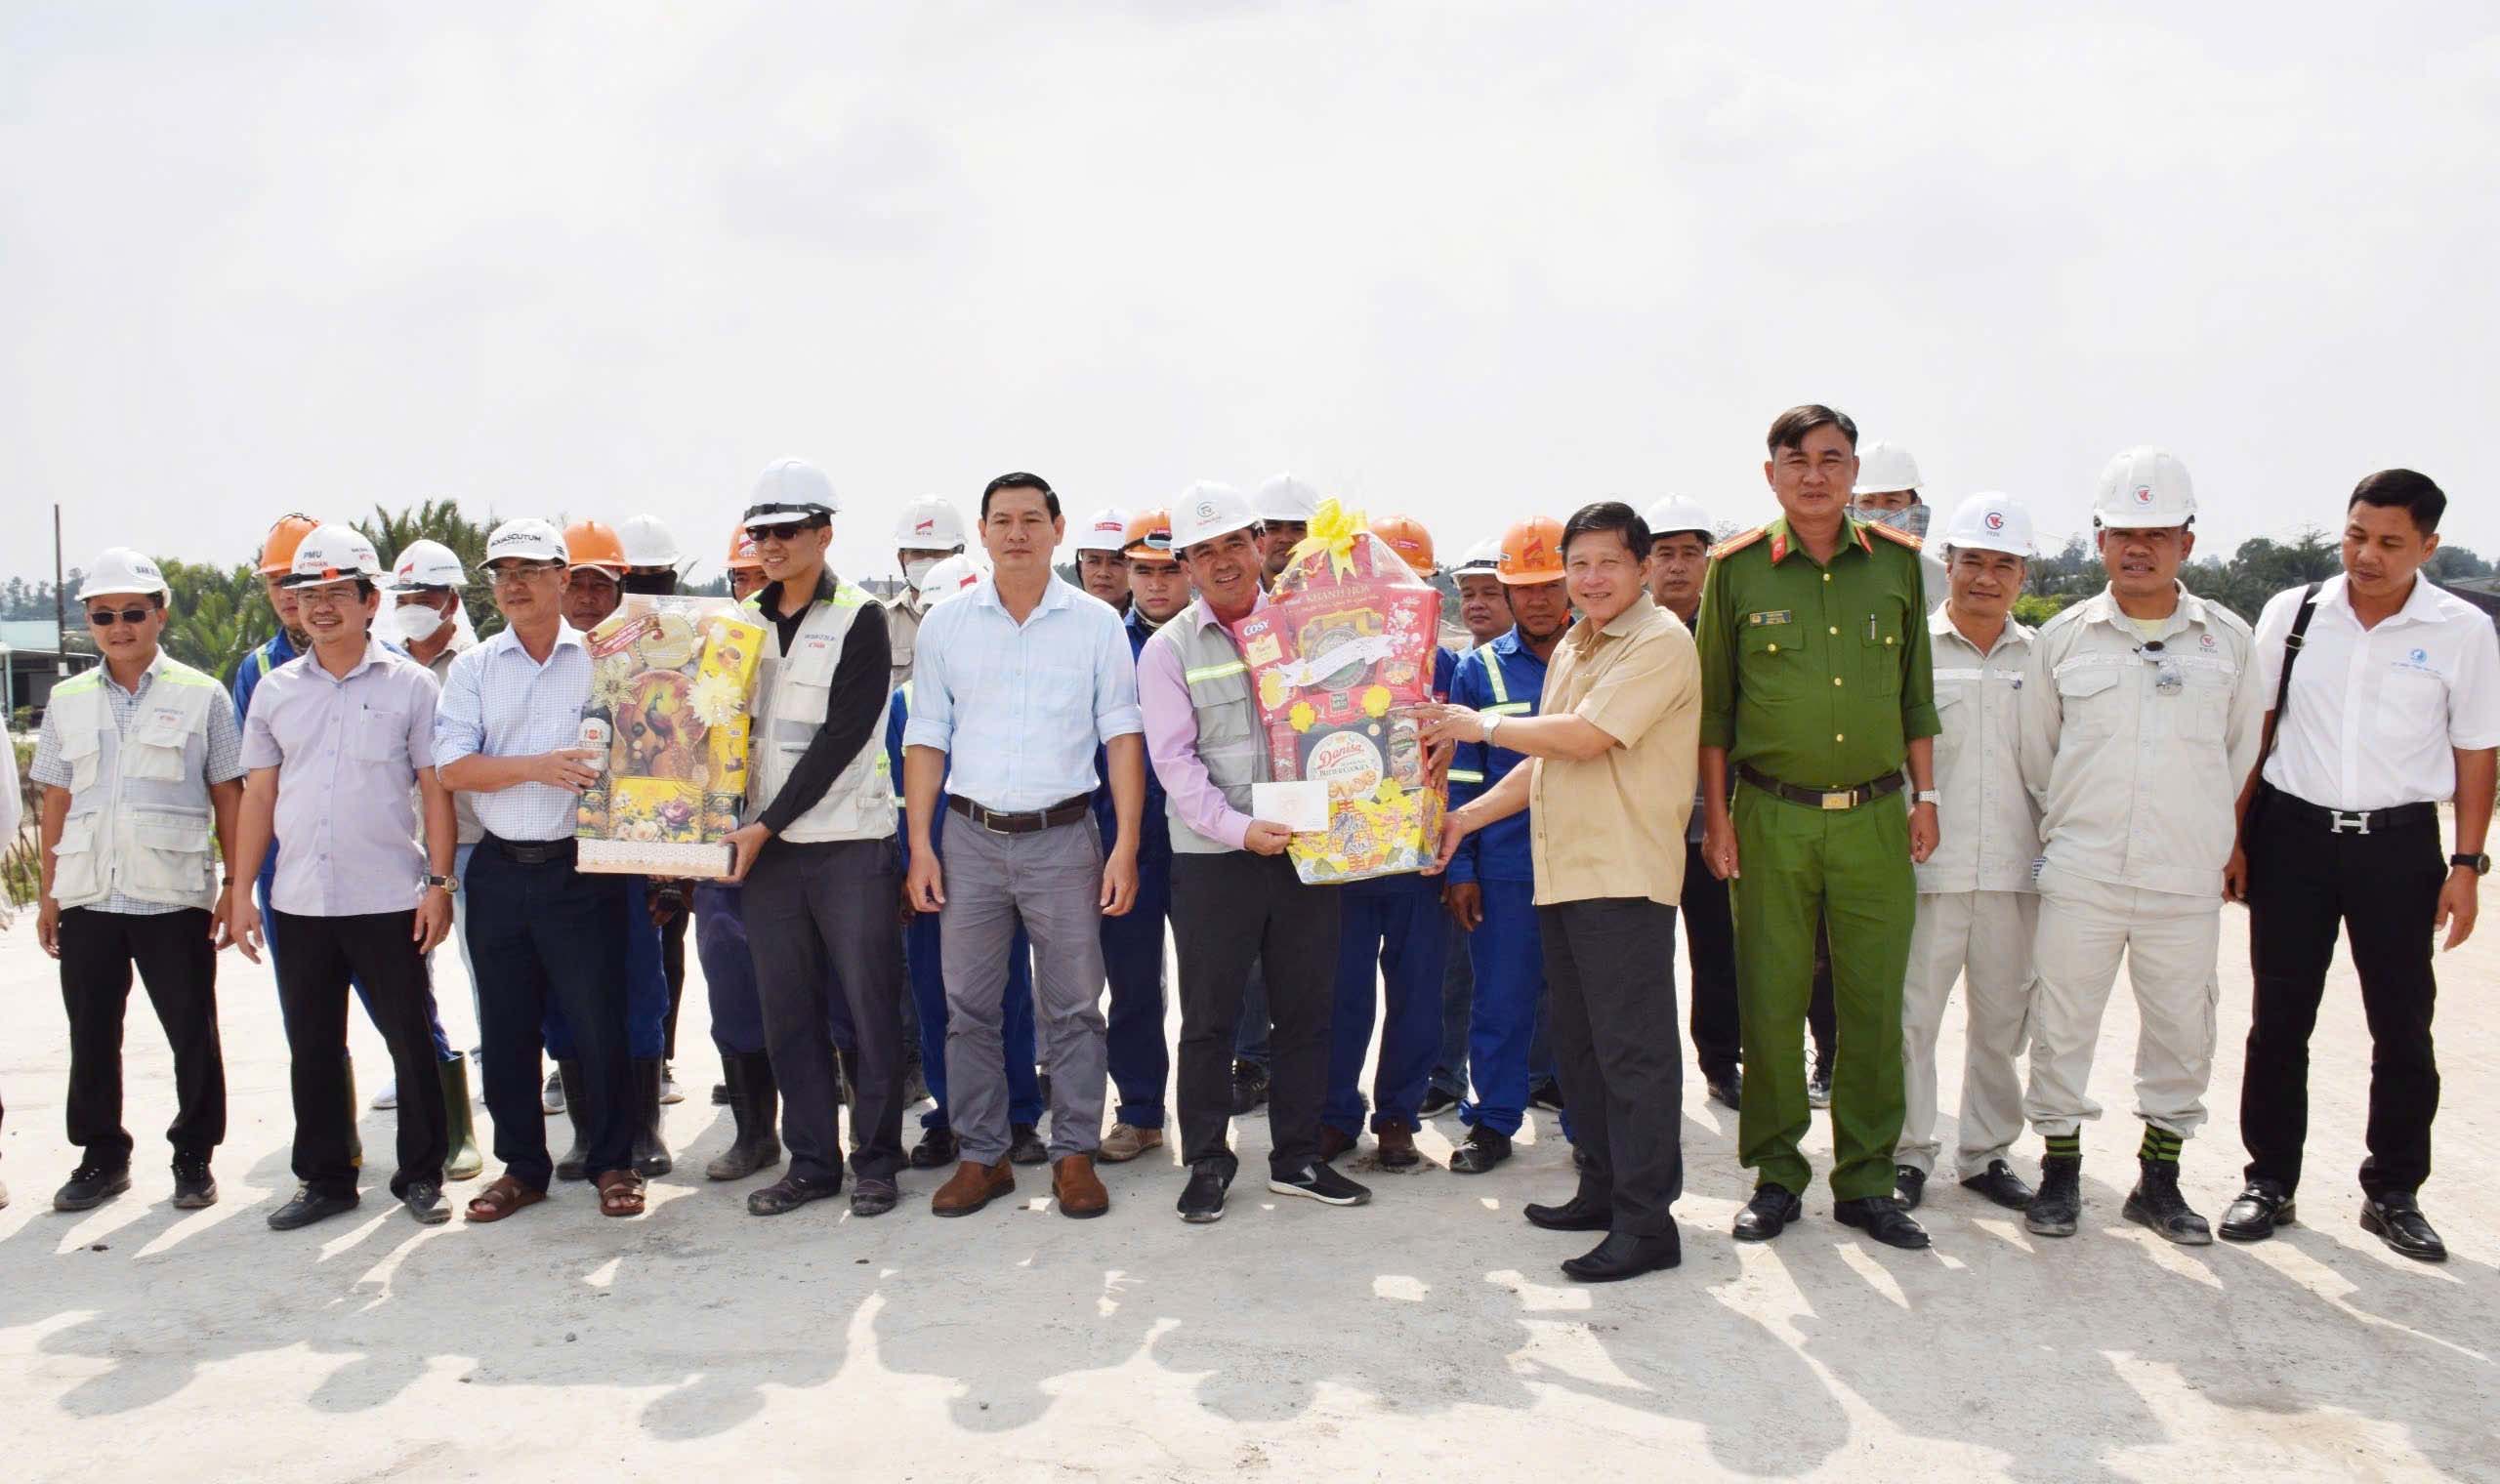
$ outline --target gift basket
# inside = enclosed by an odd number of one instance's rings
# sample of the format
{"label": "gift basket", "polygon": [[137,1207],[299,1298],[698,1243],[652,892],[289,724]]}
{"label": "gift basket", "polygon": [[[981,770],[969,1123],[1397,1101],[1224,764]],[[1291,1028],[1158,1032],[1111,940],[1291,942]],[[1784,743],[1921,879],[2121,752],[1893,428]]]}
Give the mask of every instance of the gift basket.
{"label": "gift basket", "polygon": [[1327,829],[1294,835],[1287,849],[1302,882],[1340,883],[1420,870],[1436,856],[1444,803],[1438,781],[1427,777],[1424,747],[1411,709],[1430,700],[1440,596],[1364,526],[1362,516],[1322,501],[1266,606],[1233,626],[1266,727],[1273,779],[1326,784]]}
{"label": "gift basket", "polygon": [[579,797],[576,832],[579,870],[680,878],[723,878],[730,872],[731,852],[723,840],[736,828],[746,784],[751,712],[766,632],[730,598],[627,595],[618,610],[585,637],[593,668],[592,694],[581,724],[580,745],[602,753],[601,777]]}

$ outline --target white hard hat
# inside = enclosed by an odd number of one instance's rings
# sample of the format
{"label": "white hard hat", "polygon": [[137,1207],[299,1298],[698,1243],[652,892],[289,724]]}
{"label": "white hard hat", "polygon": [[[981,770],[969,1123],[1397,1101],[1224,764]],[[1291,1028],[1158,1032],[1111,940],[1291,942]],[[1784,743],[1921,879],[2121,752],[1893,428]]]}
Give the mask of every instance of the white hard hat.
{"label": "white hard hat", "polygon": [[134,549],[117,547],[104,550],[84,574],[76,598],[80,603],[104,595],[151,593],[170,598],[170,586],[158,564],[151,558]]}
{"label": "white hard hat", "polygon": [[951,505],[940,497],[930,495],[916,498],[906,505],[895,524],[894,539],[896,550],[958,551],[966,547],[967,539],[961,517]]}
{"label": "white hard hat", "polygon": [[389,580],[385,585],[393,591],[439,587],[458,588],[466,585],[467,579],[457,556],[448,547],[430,539],[421,539],[410,543],[400,551]]}
{"label": "white hard hat", "polygon": [[1853,492],[1859,495],[1919,490],[1922,482],[1914,457],[1906,447],[1884,440],[1873,440],[1857,449],[1860,468]]}
{"label": "white hard hat", "polygon": [[[1207,540],[1259,524],[1261,517],[1252,509],[1250,502],[1232,486],[1215,481],[1198,481],[1188,487],[1171,509],[1172,542],[1176,555]],[[1307,516],[1290,517],[1307,520]]]}
{"label": "white hard hat", "polygon": [[1106,508],[1094,514],[1076,536],[1072,546],[1076,552],[1094,552],[1120,553],[1126,546],[1125,536],[1129,520],[1128,513],[1118,508]]}
{"label": "white hard hat", "polygon": [[1968,497],[1956,506],[1940,539],[1945,549],[1988,550],[2029,558],[2034,553],[2031,515],[2022,504],[2000,492],[1986,490]]}
{"label": "white hard hat", "polygon": [[684,559],[672,532],[657,516],[639,515],[628,518],[617,528],[625,558],[630,566],[640,568],[678,567]]}
{"label": "white hard hat", "polygon": [[1671,495],[1650,506],[1643,517],[1653,539],[1670,533],[1698,532],[1707,540],[1712,539],[1715,527],[1708,511],[1697,501],[1684,495]]}
{"label": "white hard hat", "polygon": [[358,578],[377,582],[381,574],[379,558],[372,542],[350,525],[325,523],[307,535],[297,549],[289,574],[280,581],[282,587],[307,587]]}
{"label": "white hard hat", "polygon": [[2106,528],[2150,528],[2183,527],[2190,522],[2196,510],[2191,482],[2183,462],[2163,449],[2141,445],[2114,456],[2102,472],[2094,504],[2096,525]]}
{"label": "white hard hat", "polygon": [[498,559],[513,558],[545,561],[567,562],[568,555],[562,533],[552,522],[538,517],[519,517],[499,524],[489,535],[482,564],[490,568]]}
{"label": "white hard hat", "polygon": [[1462,559],[1453,570],[1459,574],[1475,571],[1490,574],[1499,566],[1500,543],[1497,539],[1489,539],[1479,543],[1467,551]]}
{"label": "white hard hat", "polygon": [[922,581],[919,591],[925,603],[933,605],[977,585],[987,575],[986,571],[966,553],[958,552],[935,562]]}
{"label": "white hard hat", "polygon": [[756,481],[744,519],[749,525],[814,518],[828,518],[840,509],[839,500],[827,475],[813,465],[798,459],[780,459],[768,466]]}
{"label": "white hard hat", "polygon": [[1318,491],[1311,484],[1288,472],[1271,477],[1261,486],[1255,514],[1259,519],[1307,524],[1315,515],[1319,498]]}

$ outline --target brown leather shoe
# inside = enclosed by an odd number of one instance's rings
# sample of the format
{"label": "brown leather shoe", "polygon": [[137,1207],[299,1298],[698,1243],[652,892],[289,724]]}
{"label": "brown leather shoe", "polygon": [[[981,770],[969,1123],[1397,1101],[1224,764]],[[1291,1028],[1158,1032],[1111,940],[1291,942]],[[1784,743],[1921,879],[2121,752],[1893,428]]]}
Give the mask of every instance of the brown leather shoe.
{"label": "brown leather shoe", "polygon": [[1012,1166],[1008,1160],[1002,1159],[991,1167],[969,1161],[960,1162],[953,1175],[932,1196],[932,1214],[940,1216],[958,1216],[980,1211],[992,1200],[1012,1193],[1015,1187]]}
{"label": "brown leather shoe", "polygon": [[1074,1218],[1087,1218],[1101,1216],[1109,1208],[1108,1192],[1095,1172],[1092,1158],[1084,1154],[1071,1154],[1057,1161],[1054,1166],[1053,1188],[1062,1216]]}
{"label": "brown leather shoe", "polygon": [[1391,1126],[1376,1130],[1379,1164],[1386,1169],[1409,1169],[1419,1163],[1420,1157],[1414,1142],[1414,1132],[1401,1126]]}
{"label": "brown leather shoe", "polygon": [[1356,1138],[1331,1126],[1323,1125],[1319,1131],[1317,1150],[1319,1159],[1323,1162],[1329,1162],[1353,1149],[1356,1143]]}

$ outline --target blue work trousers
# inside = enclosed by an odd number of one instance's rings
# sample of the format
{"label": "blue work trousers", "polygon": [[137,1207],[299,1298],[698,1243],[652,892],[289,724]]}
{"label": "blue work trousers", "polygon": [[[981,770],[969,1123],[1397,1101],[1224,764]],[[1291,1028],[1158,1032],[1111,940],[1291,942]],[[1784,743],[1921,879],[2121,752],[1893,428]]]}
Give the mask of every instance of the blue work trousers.
{"label": "blue work trousers", "polygon": [[1323,1124],[1351,1136],[1363,1129],[1365,1104],[1358,1083],[1375,1021],[1375,1007],[1385,990],[1381,1050],[1374,1075],[1372,1129],[1420,1127],[1419,1108],[1440,1045],[1442,983],[1448,940],[1438,877],[1404,875],[1354,883],[1339,888],[1341,918]]}
{"label": "blue work trousers", "polygon": [[1171,1063],[1165,1033],[1166,990],[1165,936],[1171,901],[1171,857],[1167,852],[1148,857],[1141,853],[1138,895],[1128,915],[1102,919],[1101,937],[1109,994],[1106,1040],[1109,1076],[1119,1097],[1114,1121],[1145,1130],[1164,1127]]}

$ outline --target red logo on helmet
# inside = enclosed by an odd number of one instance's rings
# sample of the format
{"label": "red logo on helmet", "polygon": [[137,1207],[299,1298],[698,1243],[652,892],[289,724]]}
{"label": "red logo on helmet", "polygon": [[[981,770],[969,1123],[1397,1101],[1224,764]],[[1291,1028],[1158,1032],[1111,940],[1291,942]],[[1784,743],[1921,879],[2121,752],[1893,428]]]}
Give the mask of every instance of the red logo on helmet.
{"label": "red logo on helmet", "polygon": [[1986,513],[1983,518],[1984,527],[1991,531],[2001,531],[2005,527],[2006,521],[2002,512],[1991,510]]}
{"label": "red logo on helmet", "polygon": [[2153,493],[2149,485],[2138,485],[2133,492],[2133,499],[2138,506],[2148,507],[2153,503]]}

